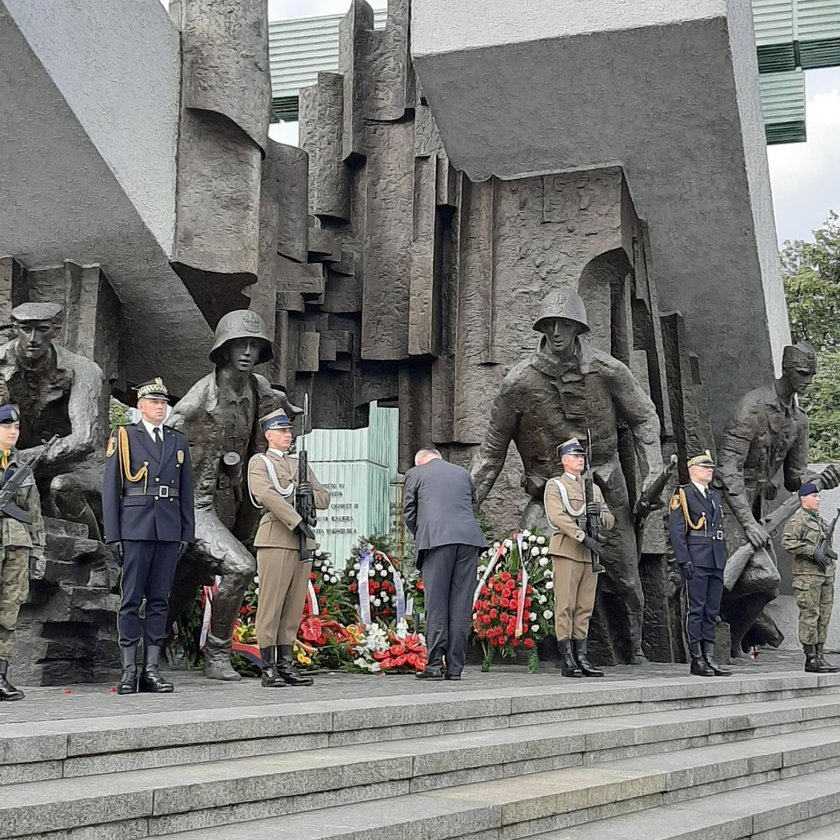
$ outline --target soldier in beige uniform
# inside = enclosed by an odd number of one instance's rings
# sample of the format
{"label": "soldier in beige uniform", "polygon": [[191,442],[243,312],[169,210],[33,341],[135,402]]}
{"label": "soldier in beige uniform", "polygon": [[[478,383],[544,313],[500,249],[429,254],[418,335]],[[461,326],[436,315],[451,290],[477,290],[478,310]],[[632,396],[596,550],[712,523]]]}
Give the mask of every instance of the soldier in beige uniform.
{"label": "soldier in beige uniform", "polygon": [[562,674],[568,677],[603,676],[603,672],[595,669],[588,661],[586,647],[590,619],[594,608],[598,576],[592,571],[592,554],[587,545],[591,540],[582,527],[587,513],[600,514],[602,526],[607,529],[613,528],[616,520],[605,503],[600,488],[593,484],[594,498],[588,503],[592,510],[587,511],[582,474],[585,463],[585,451],[577,439],[573,438],[557,447],[557,455],[564,470],[560,477],[549,480],[545,488],[544,501],[547,519],[553,531],[548,551],[553,561],[555,605],[555,633],[562,657]]}
{"label": "soldier in beige uniform", "polygon": [[[298,479],[298,458],[288,455],[292,440],[292,423],[281,409],[261,418],[260,424],[269,446],[266,454],[252,456],[248,469],[248,486],[255,505],[264,509],[254,543],[256,549],[260,589],[256,619],[256,632],[263,662],[262,685],[268,687],[281,687],[285,685],[311,685],[313,679],[297,675],[292,664],[293,648],[303,610],[312,562],[300,560],[300,533],[310,541],[309,545],[314,548],[314,532],[295,509],[295,495]],[[307,477],[313,491],[315,507],[322,510],[329,506],[329,495],[310,469]]]}

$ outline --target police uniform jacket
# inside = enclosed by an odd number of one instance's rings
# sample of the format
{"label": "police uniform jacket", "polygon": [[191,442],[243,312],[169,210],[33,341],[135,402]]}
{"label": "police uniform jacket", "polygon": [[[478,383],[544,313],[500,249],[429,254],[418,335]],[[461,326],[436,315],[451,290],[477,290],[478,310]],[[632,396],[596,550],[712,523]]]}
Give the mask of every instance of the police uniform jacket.
{"label": "police uniform jacket", "polygon": [[696,567],[723,570],[726,564],[727,552],[723,534],[723,513],[721,496],[715,489],[708,487],[708,499],[704,497],[692,482],[680,487],[671,500],[669,522],[669,536],[678,563],[690,562]]}
{"label": "police uniform jacket", "polygon": [[[22,523],[7,514],[0,515],[0,547],[20,547],[33,549],[33,555],[41,555],[45,544],[44,527],[38,490],[33,476],[31,474],[12,499],[16,506],[32,515],[32,524]],[[0,471],[0,489],[6,482],[20,467],[17,450],[12,449],[5,469]]]}
{"label": "police uniform jacket", "polygon": [[834,572],[834,561],[829,559],[827,568],[825,572],[813,561],[814,552],[826,534],[827,526],[817,511],[810,511],[800,507],[787,522],[784,529],[781,542],[784,549],[794,555],[793,570],[793,575],[823,575],[832,576]]}
{"label": "police uniform jacket", "polygon": [[[586,563],[591,562],[591,552],[581,544],[585,535],[584,528],[586,517],[583,478],[579,480],[565,473],[562,476],[549,480],[544,491],[544,503],[547,520],[553,531],[549,546],[549,554],[555,556]],[[602,524],[606,530],[613,529],[616,520],[605,502],[600,488],[593,484],[594,499],[600,506]],[[575,517],[566,506],[559,484],[563,485],[572,511],[582,511]]]}
{"label": "police uniform jacket", "polygon": [[[295,493],[298,481],[298,458],[269,449],[264,457],[268,458],[274,470],[281,492],[277,491],[268,467],[260,454],[253,456],[248,464],[248,487],[255,503],[264,509],[254,541],[254,548],[280,548],[296,550],[300,548],[299,535],[294,530],[301,521],[301,516],[294,507]],[[312,487],[315,507],[319,510],[328,508],[330,499],[328,491],[322,486],[310,468],[308,472],[308,481]]]}
{"label": "police uniform jacket", "polygon": [[139,422],[125,428],[128,441],[129,473],[134,477],[145,468],[145,476],[133,482],[125,472],[117,428],[113,431],[108,444],[102,495],[105,541],[111,543],[125,540],[183,542],[194,543],[195,537],[193,480],[188,441],[184,435],[167,426],[162,427],[163,448],[161,454],[143,424]]}

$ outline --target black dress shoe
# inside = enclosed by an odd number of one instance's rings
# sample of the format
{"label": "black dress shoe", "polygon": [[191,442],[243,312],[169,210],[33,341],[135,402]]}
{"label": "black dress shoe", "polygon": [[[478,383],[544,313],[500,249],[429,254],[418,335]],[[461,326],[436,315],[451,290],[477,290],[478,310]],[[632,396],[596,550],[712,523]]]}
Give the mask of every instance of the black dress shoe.
{"label": "black dress shoe", "polygon": [[137,645],[121,648],[121,658],[122,672],[116,690],[118,695],[123,695],[137,693],[138,689],[137,684],[137,674],[136,655]]}
{"label": "black dress shoe", "polygon": [[279,646],[276,650],[278,651],[278,655],[275,667],[279,679],[283,681],[286,685],[297,686],[311,686],[314,682],[313,678],[299,675],[293,665],[292,660],[293,646]]}
{"label": "black dress shoe", "polygon": [[445,680],[456,681],[461,681],[461,674],[451,674],[447,672],[444,676]]}
{"label": "black dress shoe", "polygon": [[160,647],[154,646],[147,646],[145,653],[145,664],[139,678],[139,692],[144,693],[170,693],[174,691],[174,685],[170,682],[163,678],[159,671],[159,667]]}
{"label": "black dress shoe", "polygon": [[443,679],[443,674],[440,667],[427,667],[422,671],[415,674],[416,679],[423,680],[439,680]]}
{"label": "black dress shoe", "polygon": [[706,662],[713,672],[715,676],[730,676],[732,672],[721,667],[716,661],[714,657],[714,651],[715,645],[713,641],[704,641],[702,644],[703,655]]}
{"label": "black dress shoe", "polygon": [[581,672],[584,677],[604,677],[604,672],[593,667],[587,658],[587,641],[585,638],[578,640],[572,640],[573,656]]}
{"label": "black dress shoe", "polygon": [[24,699],[24,692],[18,689],[11,684],[7,678],[8,668],[8,664],[6,660],[0,660],[0,701],[14,701]]}
{"label": "black dress shoe", "polygon": [[263,687],[285,687],[286,683],[280,676],[277,670],[276,661],[276,647],[269,647],[271,648],[260,649],[262,664],[261,683]]}

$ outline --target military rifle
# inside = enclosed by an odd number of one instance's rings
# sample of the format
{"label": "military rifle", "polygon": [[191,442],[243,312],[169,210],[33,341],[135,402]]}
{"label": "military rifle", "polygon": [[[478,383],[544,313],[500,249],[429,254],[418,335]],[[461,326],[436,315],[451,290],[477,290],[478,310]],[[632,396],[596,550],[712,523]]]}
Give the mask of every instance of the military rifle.
{"label": "military rifle", "polygon": [[833,549],[833,538],[835,530],[840,514],[839,510],[829,524],[825,534],[820,541],[815,549],[813,559],[823,572],[828,568],[828,559],[836,559],[836,555]]}
{"label": "military rifle", "polygon": [[584,475],[584,499],[586,507],[585,525],[584,529],[585,535],[583,543],[585,547],[589,549],[591,557],[592,571],[596,574],[606,571],[605,567],[601,564],[599,559],[603,551],[601,531],[601,512],[590,514],[589,509],[590,503],[595,502],[594,483],[592,468],[592,454],[591,433],[587,429],[587,451]]}
{"label": "military rifle", "polygon": [[[295,507],[302,520],[298,527],[300,561],[304,562],[312,559],[314,553],[312,549],[308,548],[308,540],[314,538],[314,530],[317,520],[313,489],[308,479],[308,456],[305,446],[301,445],[298,451],[298,468]],[[302,433],[301,442],[307,430],[309,411],[309,398],[307,393],[304,397],[304,406],[302,418]]]}
{"label": "military rifle", "polygon": [[32,516],[30,512],[23,510],[15,504],[14,500],[17,494],[32,474],[36,466],[59,437],[59,435],[55,435],[45,444],[40,452],[30,461],[26,463],[13,473],[0,490],[0,516],[8,516],[25,524],[32,524]]}

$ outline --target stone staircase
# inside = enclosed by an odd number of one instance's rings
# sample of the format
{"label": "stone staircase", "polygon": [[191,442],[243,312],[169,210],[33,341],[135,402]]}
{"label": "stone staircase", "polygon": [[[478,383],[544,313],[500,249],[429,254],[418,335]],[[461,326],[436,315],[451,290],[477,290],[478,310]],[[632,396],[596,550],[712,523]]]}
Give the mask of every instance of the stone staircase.
{"label": "stone staircase", "polygon": [[307,690],[289,690],[271,704],[219,709],[167,710],[167,698],[145,698],[143,711],[123,715],[0,725],[0,838],[80,840],[158,836],[195,840],[287,840],[413,840],[537,838],[541,840],[720,840],[840,837],[840,676],[787,672],[705,680],[687,677],[575,682],[560,680],[530,684],[524,675],[512,686],[469,689],[466,683],[421,685],[409,677],[378,678],[403,693],[355,699],[307,700]]}

